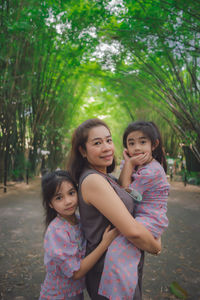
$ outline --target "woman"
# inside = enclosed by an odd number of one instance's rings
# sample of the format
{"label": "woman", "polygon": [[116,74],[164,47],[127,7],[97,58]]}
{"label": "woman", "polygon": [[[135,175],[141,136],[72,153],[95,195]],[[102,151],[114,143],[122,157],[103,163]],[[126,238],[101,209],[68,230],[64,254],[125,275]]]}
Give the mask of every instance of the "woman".
{"label": "woman", "polygon": [[[79,205],[81,221],[87,242],[86,256],[97,246],[101,240],[102,235],[106,227],[111,224],[119,230],[129,241],[142,250],[148,251],[153,254],[157,254],[161,249],[160,242],[154,239],[152,235],[143,225],[136,222],[132,215],[134,212],[134,205],[131,196],[113,180],[108,174],[112,172],[115,166],[114,151],[114,146],[109,128],[104,122],[98,119],[89,119],[81,124],[75,131],[72,138],[72,145],[68,167],[74,179],[79,185]],[[86,283],[89,294],[92,300],[108,299],[98,294],[98,290],[104,263],[105,254],[88,273],[86,277]],[[142,299],[141,288],[143,261],[143,254],[138,269],[139,278],[134,297],[134,300]]]}

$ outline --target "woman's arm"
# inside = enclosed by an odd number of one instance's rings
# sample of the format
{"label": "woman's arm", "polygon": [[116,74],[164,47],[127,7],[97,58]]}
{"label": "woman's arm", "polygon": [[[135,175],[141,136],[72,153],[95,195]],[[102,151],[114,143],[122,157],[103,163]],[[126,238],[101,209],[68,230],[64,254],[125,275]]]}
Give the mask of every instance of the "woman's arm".
{"label": "woman's arm", "polygon": [[80,268],[79,270],[74,272],[73,277],[75,280],[79,279],[85,275],[96,263],[103,254],[114,239],[119,233],[117,229],[115,228],[111,230],[110,231],[110,226],[108,226],[105,231],[103,235],[102,241],[100,243],[92,252],[83,259],[81,261]]}
{"label": "woman's arm", "polygon": [[101,175],[95,174],[91,174],[86,177],[82,183],[81,188],[83,198],[85,202],[92,205],[98,209],[123,235],[127,237],[127,239],[140,249],[147,251],[153,254],[157,254],[161,250],[161,246],[160,242],[156,240],[150,232],[141,224],[137,222],[129,212],[124,204],[111,186]]}

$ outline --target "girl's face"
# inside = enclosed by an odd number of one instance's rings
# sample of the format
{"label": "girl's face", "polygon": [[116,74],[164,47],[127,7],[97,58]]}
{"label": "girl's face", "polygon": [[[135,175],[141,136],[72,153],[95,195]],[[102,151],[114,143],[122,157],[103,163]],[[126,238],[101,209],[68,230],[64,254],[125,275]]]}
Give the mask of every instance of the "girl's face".
{"label": "girl's face", "polygon": [[128,153],[130,157],[136,156],[140,154],[142,154],[149,153],[151,156],[153,151],[155,147],[152,147],[151,140],[141,131],[132,131],[127,137],[127,145]]}
{"label": "girl's face", "polygon": [[87,158],[87,160],[90,166],[97,170],[106,174],[107,170],[107,167],[111,165],[113,161],[114,155],[114,146],[111,135],[109,131],[106,127],[102,126],[98,126],[91,128],[88,135],[88,139],[85,146],[86,146],[86,150],[81,149],[82,156]]}
{"label": "girl's face", "polygon": [[77,208],[78,200],[77,192],[73,185],[69,182],[67,181],[63,181],[60,186],[60,187],[56,192],[50,204],[50,207],[54,209],[57,213],[70,222],[71,221],[71,217],[73,217],[75,212]]}

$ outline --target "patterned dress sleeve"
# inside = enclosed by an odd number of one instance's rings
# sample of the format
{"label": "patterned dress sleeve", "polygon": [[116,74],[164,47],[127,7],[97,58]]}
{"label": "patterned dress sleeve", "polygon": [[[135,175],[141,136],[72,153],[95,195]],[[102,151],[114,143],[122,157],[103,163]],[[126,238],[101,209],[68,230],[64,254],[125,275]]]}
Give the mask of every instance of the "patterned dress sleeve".
{"label": "patterned dress sleeve", "polygon": [[150,230],[155,237],[159,237],[168,226],[167,209],[167,203],[169,191],[169,184],[166,178],[165,172],[161,166],[156,162],[152,162],[152,164],[143,167],[138,170],[133,176],[134,179],[130,186],[142,194],[143,200],[135,205],[135,218],[140,222],[144,224],[146,228]]}
{"label": "patterned dress sleeve", "polygon": [[46,236],[44,244],[46,251],[46,260],[45,264],[51,269],[52,272],[56,268],[60,268],[60,270],[65,276],[69,278],[73,276],[73,272],[80,269],[80,262],[81,258],[79,253],[78,244],[76,241],[71,240],[70,236],[70,232],[63,228],[59,228],[49,227]]}
{"label": "patterned dress sleeve", "polygon": [[133,173],[133,180],[131,184],[130,183],[130,188],[134,188],[135,189],[142,194],[147,190],[157,190],[162,191],[168,189],[169,189],[169,184],[163,179],[163,175],[158,167],[158,169],[153,169],[146,167],[142,167],[135,173]]}
{"label": "patterned dress sleeve", "polygon": [[122,170],[124,166],[125,162],[123,159],[120,164],[120,170]]}

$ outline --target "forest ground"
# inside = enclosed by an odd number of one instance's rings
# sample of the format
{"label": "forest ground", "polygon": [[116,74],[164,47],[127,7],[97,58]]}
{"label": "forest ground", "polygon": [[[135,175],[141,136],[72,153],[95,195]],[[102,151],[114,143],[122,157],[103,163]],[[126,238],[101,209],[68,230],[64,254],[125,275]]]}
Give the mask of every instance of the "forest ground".
{"label": "forest ground", "polygon": [[[0,208],[1,212],[0,225],[0,300],[35,300],[39,298],[40,285],[44,278],[45,273],[43,263],[43,211],[41,203],[40,190],[40,178],[38,177],[27,185],[24,183],[9,183],[8,191],[5,195],[0,188]],[[192,300],[196,300],[200,299],[200,205],[200,187],[188,185],[185,188],[182,182],[172,182],[168,207],[168,216],[170,224],[168,229],[164,234],[162,239],[163,245],[162,253],[157,257],[147,254],[145,262],[143,288],[144,300],[154,300],[177,299],[170,291],[169,285],[175,280],[188,294],[188,299]],[[85,299],[89,299],[87,295]]]}

